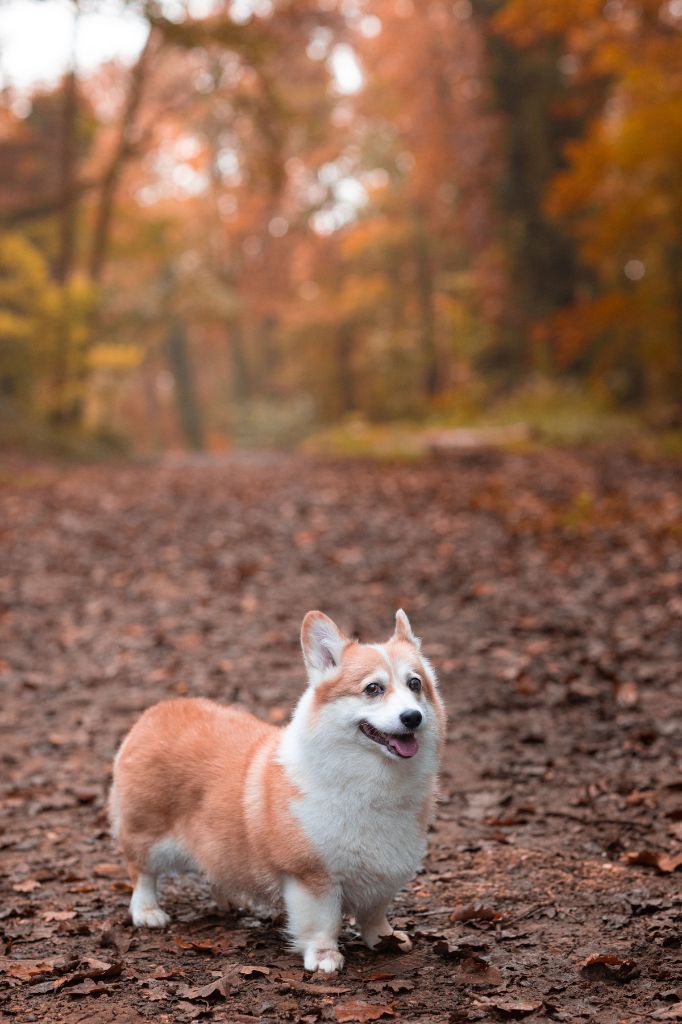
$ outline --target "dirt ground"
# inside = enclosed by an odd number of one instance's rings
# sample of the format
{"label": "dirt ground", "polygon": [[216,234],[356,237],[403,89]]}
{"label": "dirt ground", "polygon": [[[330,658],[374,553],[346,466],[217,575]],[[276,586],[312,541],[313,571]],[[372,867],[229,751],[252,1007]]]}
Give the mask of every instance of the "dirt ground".
{"label": "dirt ground", "polygon": [[[0,647],[2,799],[0,937],[0,1016],[20,1022],[351,1021],[595,1021],[682,1021],[682,464],[642,462],[625,453],[538,452],[527,454],[478,453],[422,466],[318,463],[292,456],[250,455],[133,466],[61,467],[16,462],[5,469],[0,494]],[[162,893],[175,922],[162,933],[134,932],[126,918],[130,886],[107,828],[105,802],[113,753],[140,710],[163,697],[188,694],[240,702],[277,724],[284,721],[304,682],[297,636],[304,611],[318,606],[365,640],[387,639],[398,606],[404,606],[440,673],[450,721],[440,803],[424,870],[396,901],[393,919],[416,940],[412,953],[366,951],[348,927],[342,941],[348,968],[333,978],[310,976],[288,951],[277,922],[218,912],[205,885],[193,878],[168,879]]]}

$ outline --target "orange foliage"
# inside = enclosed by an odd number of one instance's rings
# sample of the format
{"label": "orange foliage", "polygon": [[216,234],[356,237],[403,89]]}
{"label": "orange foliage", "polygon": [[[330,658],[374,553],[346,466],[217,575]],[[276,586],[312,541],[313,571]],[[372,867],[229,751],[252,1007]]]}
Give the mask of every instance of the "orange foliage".
{"label": "orange foliage", "polygon": [[607,5],[587,0],[569,4],[556,0],[510,0],[498,16],[497,27],[522,46],[536,44],[549,35],[558,35],[581,80],[606,76],[610,82],[606,101],[584,136],[566,147],[567,168],[553,180],[546,201],[546,210],[576,238],[583,261],[594,272],[596,287],[594,298],[580,301],[552,319],[558,339],[557,358],[562,365],[583,356],[591,344],[598,344],[597,366],[631,361],[658,387],[674,395],[682,383],[682,365],[678,341],[681,324],[679,277],[682,254],[682,39],[682,20],[671,5],[648,0]]}
{"label": "orange foliage", "polygon": [[[194,422],[194,436],[226,436],[238,429],[246,408],[304,405],[310,419],[327,419],[358,409],[373,417],[426,414],[461,381],[486,372],[507,385],[537,364],[599,380],[622,398],[675,397],[682,385],[680,265],[682,261],[682,22],[675,4],[641,0],[491,0],[473,5],[466,0],[359,0],[351,5],[319,0],[267,4],[241,22],[222,9],[205,18],[151,19],[150,42],[133,68],[110,64],[78,83],[72,152],[63,167],[66,83],[34,94],[32,113],[24,119],[1,104],[0,212],[9,226],[17,222],[59,283],[85,279],[94,297],[95,313],[83,313],[79,388],[88,394],[90,421],[140,434],[144,444],[177,444],[178,422]],[[363,79],[350,86],[334,68],[340,52],[357,61]],[[625,366],[629,386],[609,384]],[[54,347],[67,351],[65,327]]]}

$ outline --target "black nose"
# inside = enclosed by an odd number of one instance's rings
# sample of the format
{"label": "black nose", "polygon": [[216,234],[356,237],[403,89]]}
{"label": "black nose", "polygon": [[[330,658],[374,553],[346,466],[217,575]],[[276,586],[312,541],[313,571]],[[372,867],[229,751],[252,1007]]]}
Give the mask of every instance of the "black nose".
{"label": "black nose", "polygon": [[421,724],[422,718],[421,712],[417,710],[408,710],[400,714],[400,720],[408,729],[413,730],[417,728]]}

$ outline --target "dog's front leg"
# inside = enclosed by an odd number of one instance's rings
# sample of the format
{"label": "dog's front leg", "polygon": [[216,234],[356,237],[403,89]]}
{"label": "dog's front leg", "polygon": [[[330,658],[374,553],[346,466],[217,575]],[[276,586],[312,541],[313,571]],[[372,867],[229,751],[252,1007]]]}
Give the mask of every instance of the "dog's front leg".
{"label": "dog's front leg", "polygon": [[288,918],[288,929],[297,950],[303,954],[305,969],[311,971],[317,970],[328,973],[340,970],[345,960],[338,949],[338,938],[342,920],[340,888],[332,886],[322,893],[316,893],[297,879],[288,877],[282,889]]}
{"label": "dog's front leg", "polygon": [[393,929],[386,917],[387,903],[383,903],[358,915],[358,925],[360,929],[362,938],[366,945],[372,948],[376,946],[382,938],[393,936],[397,941],[399,947],[404,953],[412,949],[412,942],[408,935],[404,932]]}

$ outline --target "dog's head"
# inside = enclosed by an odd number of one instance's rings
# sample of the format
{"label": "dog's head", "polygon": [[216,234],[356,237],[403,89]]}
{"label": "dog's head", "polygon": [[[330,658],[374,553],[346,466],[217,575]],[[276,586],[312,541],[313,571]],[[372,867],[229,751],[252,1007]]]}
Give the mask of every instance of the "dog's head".
{"label": "dog's head", "polygon": [[357,744],[370,754],[399,761],[413,758],[424,744],[434,751],[444,729],[444,710],[438,694],[435,672],[420,650],[420,642],[414,635],[406,614],[399,609],[393,636],[384,644],[361,644],[346,637],[329,617],[318,611],[310,611],[304,619],[300,635],[310,688],[309,713],[315,724],[315,732],[323,733],[326,740],[335,744]]}

